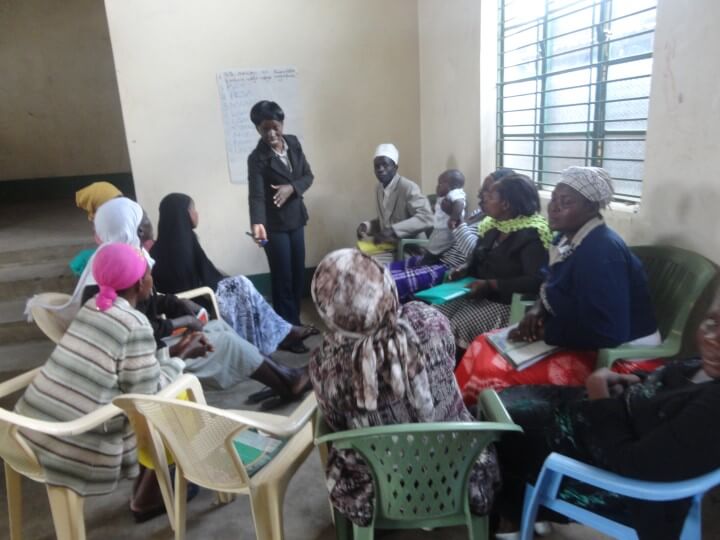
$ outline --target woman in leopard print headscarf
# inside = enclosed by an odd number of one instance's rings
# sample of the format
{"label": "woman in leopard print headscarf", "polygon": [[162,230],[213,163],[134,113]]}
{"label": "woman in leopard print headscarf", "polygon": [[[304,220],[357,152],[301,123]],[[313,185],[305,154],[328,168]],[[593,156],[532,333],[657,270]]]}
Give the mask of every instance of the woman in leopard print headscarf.
{"label": "woman in leopard print headscarf", "polygon": [[[354,249],[343,249],[327,255],[317,267],[311,289],[316,306],[328,329],[319,348],[312,355],[309,368],[319,407],[330,427],[337,430],[401,423],[475,420],[464,406],[453,374],[454,360],[454,341],[447,318],[431,307],[416,301],[400,306],[395,285],[388,270],[370,257]],[[373,511],[373,483],[366,465],[353,451],[331,449],[328,462],[327,483],[333,505],[357,525],[366,526],[371,522]],[[500,482],[495,450],[491,446],[482,453],[472,471],[469,492],[473,513],[485,514],[489,511]]]}

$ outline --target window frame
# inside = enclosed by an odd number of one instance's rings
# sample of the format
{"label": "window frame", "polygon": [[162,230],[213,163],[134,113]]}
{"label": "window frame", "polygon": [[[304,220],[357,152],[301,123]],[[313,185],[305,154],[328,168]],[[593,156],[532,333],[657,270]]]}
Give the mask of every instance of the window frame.
{"label": "window frame", "polygon": [[[610,33],[611,25],[617,21],[657,10],[657,3],[612,18],[612,4],[623,0],[597,0],[581,3],[576,10],[570,4],[551,9],[552,0],[544,0],[543,14],[536,18],[526,20],[509,29],[516,32],[506,35],[505,9],[511,0],[498,0],[498,38],[496,132],[496,167],[511,167],[534,178],[540,189],[552,189],[556,182],[548,180],[560,170],[546,170],[544,161],[550,158],[577,159],[579,165],[602,167],[607,162],[644,163],[648,113],[634,117],[607,118],[607,104],[624,103],[645,99],[649,105],[652,65],[649,65],[647,74],[609,79],[610,67],[653,58],[652,45],[648,52],[611,59],[610,50],[612,43],[655,33],[656,17],[651,28],[614,37]],[[619,83],[636,79],[648,79],[647,92],[635,97],[607,99],[609,83]],[[584,27],[560,30],[549,37],[548,25],[562,18],[592,7],[592,24]],[[584,121],[548,122],[548,109],[586,105],[588,118]],[[548,45],[550,41],[575,33],[589,30],[592,34],[591,43],[554,53]],[[587,50],[590,62],[552,72],[548,67],[548,60],[558,56]],[[548,89],[547,78],[584,69],[591,69],[589,82]],[[605,146],[609,142],[623,142],[640,141],[642,145],[642,157],[608,157]],[[585,142],[584,157],[546,154],[546,146],[552,141]],[[557,105],[547,104],[550,93],[567,90],[577,90],[588,88],[588,101]],[[625,178],[613,175],[616,181],[638,183],[640,195],[624,192],[622,188],[617,190],[614,200],[638,203],[642,197],[643,167],[638,178]],[[505,54],[532,46],[538,47],[534,58],[505,66]],[[532,63],[536,64],[535,75],[504,81],[505,69]],[[505,39],[536,28],[536,40],[505,51]],[[505,99],[535,95],[535,107],[505,109]],[[505,113],[535,111],[533,123],[505,123]],[[506,97],[504,91],[506,85],[535,81],[535,90]],[[505,152],[506,143],[511,141],[532,142],[532,154]],[[532,169],[515,167],[505,157],[532,158]],[[612,129],[614,123],[643,122],[646,129]],[[586,130],[562,131],[562,125],[577,126],[584,124]],[[526,132],[506,134],[507,128],[527,128]],[[546,133],[546,128],[551,126],[556,129]]]}

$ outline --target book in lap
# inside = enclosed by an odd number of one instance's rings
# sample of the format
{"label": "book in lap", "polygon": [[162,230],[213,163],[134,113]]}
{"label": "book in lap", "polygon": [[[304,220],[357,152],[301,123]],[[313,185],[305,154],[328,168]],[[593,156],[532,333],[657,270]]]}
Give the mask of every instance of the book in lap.
{"label": "book in lap", "polygon": [[441,284],[415,293],[415,298],[434,305],[440,305],[457,298],[467,295],[469,292],[469,285],[474,282],[477,278],[470,277]]}
{"label": "book in lap", "polygon": [[544,341],[528,342],[520,341],[512,341],[508,339],[508,334],[518,325],[512,325],[495,333],[487,334],[487,339],[496,350],[500,354],[518,371],[525,369],[546,358],[560,349],[560,347],[546,344]]}

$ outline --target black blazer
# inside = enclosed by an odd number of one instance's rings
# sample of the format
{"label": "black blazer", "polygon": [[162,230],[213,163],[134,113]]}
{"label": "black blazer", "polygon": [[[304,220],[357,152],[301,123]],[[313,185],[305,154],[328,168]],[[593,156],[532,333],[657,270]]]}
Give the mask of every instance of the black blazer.
{"label": "black blazer", "polygon": [[538,293],[542,280],[540,269],[547,264],[548,255],[536,229],[527,228],[509,234],[504,241],[494,245],[500,234],[499,230],[491,229],[482,237],[478,239],[475,249],[472,253],[468,270],[468,274],[479,279],[495,279],[497,283],[497,290],[490,293],[488,299],[494,301],[507,304],[511,303],[513,293],[521,293],[534,294]]}
{"label": "black blazer", "polygon": [[[248,158],[249,196],[250,218],[252,224],[263,224],[268,231],[289,231],[305,225],[308,220],[308,213],[303,201],[303,194],[312,184],[314,177],[297,138],[292,135],[283,135],[287,145],[287,154],[292,167],[292,173],[288,169],[267,144],[261,140]],[[295,191],[280,209],[273,204],[274,189],[270,186],[283,184],[291,184]]]}

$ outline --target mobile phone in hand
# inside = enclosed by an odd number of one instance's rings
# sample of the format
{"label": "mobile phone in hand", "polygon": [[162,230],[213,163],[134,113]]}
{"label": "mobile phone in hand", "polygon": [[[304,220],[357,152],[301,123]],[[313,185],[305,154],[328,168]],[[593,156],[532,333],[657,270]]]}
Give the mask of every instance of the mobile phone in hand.
{"label": "mobile phone in hand", "polygon": [[257,243],[261,246],[265,246],[267,244],[268,240],[257,240],[254,235],[250,232],[246,232],[245,234],[249,236]]}

